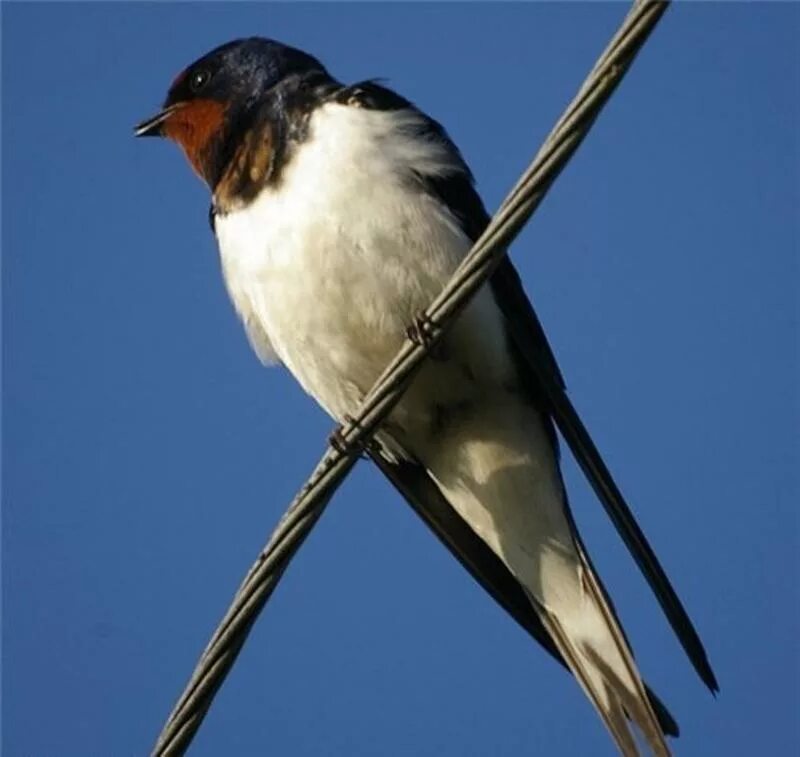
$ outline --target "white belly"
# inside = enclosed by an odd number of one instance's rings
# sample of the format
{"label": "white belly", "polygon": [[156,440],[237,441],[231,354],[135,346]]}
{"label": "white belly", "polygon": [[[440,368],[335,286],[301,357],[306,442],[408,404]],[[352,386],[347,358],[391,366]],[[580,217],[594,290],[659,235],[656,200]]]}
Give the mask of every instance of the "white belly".
{"label": "white belly", "polygon": [[[447,172],[449,156],[439,144],[422,145],[397,131],[405,116],[327,104],[312,115],[309,140],[300,146],[275,188],[266,188],[251,205],[216,219],[216,226],[227,287],[260,355],[272,351],[330,414],[340,420],[352,412],[400,347],[408,326],[435,298],[471,245],[454,219],[440,203],[409,182],[413,169],[422,174]],[[564,576],[571,597],[578,588],[574,547],[562,509],[562,494],[553,450],[538,414],[516,393],[500,312],[488,289],[476,297],[445,338],[442,359],[430,358],[391,416],[392,435],[431,472],[454,507],[542,603],[550,603],[563,592]],[[546,576],[559,576],[548,589]],[[438,420],[448,416],[446,429]]]}
{"label": "white belly", "polygon": [[[408,112],[381,112],[330,104],[318,109],[311,118],[309,139],[299,147],[275,188],[267,188],[247,207],[217,218],[216,226],[225,277],[230,293],[260,355],[272,351],[330,414],[339,419],[352,411],[396,352],[412,320],[435,298],[471,245],[453,218],[439,203],[408,182],[412,168],[424,173],[448,171],[449,154],[437,143],[420,144],[403,136],[397,128],[408,125]],[[500,315],[489,293],[483,291],[461,318],[448,341],[447,351],[459,359],[432,364],[414,385],[446,383],[440,394],[453,397],[454,385],[463,379],[465,365],[471,375],[500,378],[508,371]],[[409,409],[417,392],[412,391],[404,406]]]}

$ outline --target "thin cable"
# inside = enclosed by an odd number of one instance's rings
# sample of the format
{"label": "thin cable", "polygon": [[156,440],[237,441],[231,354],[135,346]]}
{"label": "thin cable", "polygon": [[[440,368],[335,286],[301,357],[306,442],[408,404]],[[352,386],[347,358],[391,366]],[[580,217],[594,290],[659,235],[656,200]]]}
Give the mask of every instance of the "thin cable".
{"label": "thin cable", "polygon": [[587,133],[669,4],[662,0],[636,2],[576,95],[544,142],[534,159],[445,287],[427,310],[430,337],[423,347],[407,339],[396,356],[367,395],[354,419],[340,431],[347,451],[328,448],[305,485],[292,502],[238,590],[231,605],[202,654],[185,689],[164,726],[152,754],[159,757],[183,754],[193,739],[218,690],[233,665],[253,625],[289,563],[321,515],[330,498],[355,463],[363,445],[401,397],[410,379],[449,325],[493,272],[508,246],[532,214]]}

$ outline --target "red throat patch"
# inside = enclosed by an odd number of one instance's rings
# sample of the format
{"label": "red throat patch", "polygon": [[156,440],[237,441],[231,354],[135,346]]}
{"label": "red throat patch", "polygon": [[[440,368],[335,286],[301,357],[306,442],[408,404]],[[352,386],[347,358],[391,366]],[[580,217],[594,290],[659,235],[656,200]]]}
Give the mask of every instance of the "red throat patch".
{"label": "red throat patch", "polygon": [[204,155],[210,142],[222,129],[226,108],[224,104],[208,99],[198,99],[186,103],[177,108],[164,123],[163,130],[164,135],[178,143],[181,147],[193,168],[200,177],[207,180],[204,170]]}

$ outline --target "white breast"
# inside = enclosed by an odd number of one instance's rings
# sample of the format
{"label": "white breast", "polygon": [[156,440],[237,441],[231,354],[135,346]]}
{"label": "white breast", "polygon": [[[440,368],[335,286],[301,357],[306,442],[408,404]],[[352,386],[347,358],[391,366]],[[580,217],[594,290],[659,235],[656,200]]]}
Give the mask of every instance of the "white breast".
{"label": "white breast", "polygon": [[[414,136],[415,112],[381,112],[329,103],[312,115],[308,140],[297,148],[276,187],[265,188],[250,206],[217,218],[216,228],[227,287],[260,355],[274,353],[327,411],[339,420],[351,413],[396,352],[409,324],[437,295],[471,245],[450,213],[438,200],[425,194],[413,176],[445,175],[459,168],[445,145]],[[390,418],[391,454],[411,454],[425,466],[453,507],[509,568],[538,603],[560,613],[580,640],[596,639],[595,615],[586,614],[580,563],[566,516],[556,453],[540,413],[515,389],[499,310],[488,290],[479,293],[446,336],[443,358],[430,358]]]}
{"label": "white breast", "polygon": [[[412,182],[413,175],[444,175],[455,170],[452,155],[441,142],[410,135],[419,116],[412,111],[382,112],[330,103],[318,108],[310,119],[308,139],[296,149],[277,186],[265,188],[249,206],[217,218],[216,229],[227,287],[257,352],[263,359],[276,355],[329,413],[339,418],[353,409],[397,350],[409,324],[436,296],[471,244],[442,203],[420,191]],[[487,291],[479,296],[458,323],[461,339],[456,333],[449,341],[469,364],[471,373],[485,372],[487,364],[502,372],[506,369],[499,313]],[[435,381],[446,380],[441,366]]]}

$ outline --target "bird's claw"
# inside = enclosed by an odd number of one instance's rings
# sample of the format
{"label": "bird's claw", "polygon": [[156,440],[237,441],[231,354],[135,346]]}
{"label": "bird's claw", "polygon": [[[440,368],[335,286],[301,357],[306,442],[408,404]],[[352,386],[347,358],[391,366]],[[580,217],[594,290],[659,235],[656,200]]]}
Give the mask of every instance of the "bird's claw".
{"label": "bird's claw", "polygon": [[344,423],[337,426],[329,436],[328,441],[331,447],[340,454],[347,455],[354,451],[361,456],[365,456],[368,451],[374,451],[377,447],[377,443],[371,439],[365,441],[361,440],[355,443],[348,442],[344,437],[343,430],[345,424],[359,426],[355,419],[349,415],[345,415],[343,418]]}
{"label": "bird's claw", "polygon": [[344,437],[343,432],[343,426],[339,424],[331,433],[328,438],[329,445],[338,453],[344,455],[348,453],[350,446]]}
{"label": "bird's claw", "polygon": [[436,330],[436,326],[426,312],[421,312],[415,316],[411,325],[406,330],[407,337],[417,346],[428,347],[434,340]]}
{"label": "bird's claw", "polygon": [[431,348],[431,346],[436,339],[440,327],[433,322],[426,312],[421,312],[414,318],[413,322],[406,330],[406,334],[410,341],[416,345],[428,349],[429,359],[436,361],[443,361],[445,358],[442,342]]}

